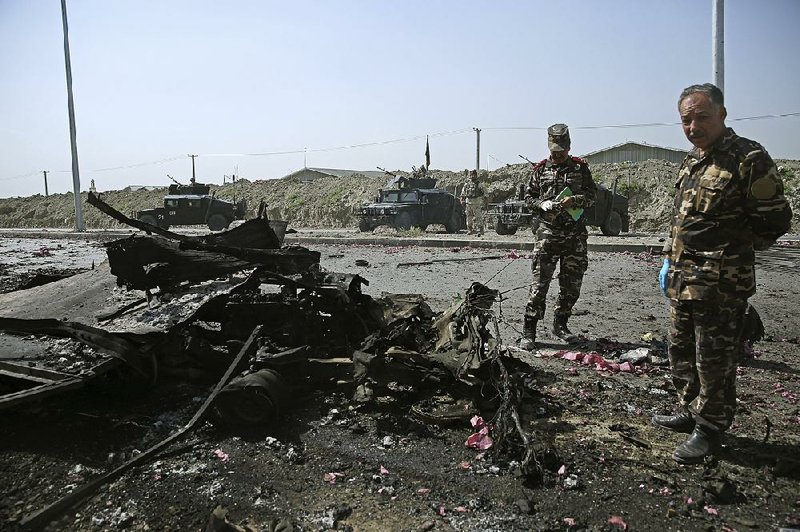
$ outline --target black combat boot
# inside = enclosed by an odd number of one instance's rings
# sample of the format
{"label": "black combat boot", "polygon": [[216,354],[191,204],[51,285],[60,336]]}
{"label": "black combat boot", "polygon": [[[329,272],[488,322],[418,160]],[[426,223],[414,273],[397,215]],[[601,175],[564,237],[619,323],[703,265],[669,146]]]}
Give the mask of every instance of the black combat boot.
{"label": "black combat boot", "polygon": [[559,338],[570,344],[578,342],[579,338],[568,329],[567,324],[568,317],[556,315],[554,318],[552,333]]}
{"label": "black combat boot", "polygon": [[519,343],[520,348],[530,351],[535,349],[537,319],[525,316],[524,320],[523,331]]}
{"label": "black combat boot", "polygon": [[656,415],[652,416],[651,421],[656,426],[677,432],[684,433],[692,433],[695,427],[695,423],[691,415],[687,412],[683,412],[676,415]]}
{"label": "black combat boot", "polygon": [[673,460],[681,464],[695,464],[702,463],[706,456],[713,454],[719,449],[721,437],[721,433],[709,427],[700,425],[696,425],[690,437],[676,448],[672,456]]}

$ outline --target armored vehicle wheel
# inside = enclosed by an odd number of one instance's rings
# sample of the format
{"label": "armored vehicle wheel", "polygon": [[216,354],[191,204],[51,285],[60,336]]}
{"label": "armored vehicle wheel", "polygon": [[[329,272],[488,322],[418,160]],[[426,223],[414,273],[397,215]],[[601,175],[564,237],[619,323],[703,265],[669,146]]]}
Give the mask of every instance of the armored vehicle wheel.
{"label": "armored vehicle wheel", "polygon": [[511,226],[507,227],[507,234],[509,235],[513,235],[517,232],[518,228],[518,226]]}
{"label": "armored vehicle wheel", "polygon": [[449,221],[445,222],[444,226],[447,233],[456,233],[462,228],[460,219],[456,210],[454,209],[452,213]]}
{"label": "armored vehicle wheel", "polygon": [[499,235],[506,235],[510,234],[509,229],[509,227],[503,222],[499,219],[498,219],[495,224],[495,232]]}
{"label": "armored vehicle wheel", "polygon": [[393,227],[399,230],[409,230],[412,225],[411,217],[409,213],[403,212],[396,216],[394,220]]}
{"label": "armored vehicle wheel", "polygon": [[147,214],[148,215],[142,215],[139,219],[139,221],[146,223],[151,225],[158,226],[158,222],[155,216]]}
{"label": "armored vehicle wheel", "polygon": [[361,218],[363,219],[359,219],[358,226],[359,231],[362,232],[369,232],[373,231],[374,228],[373,228],[370,223],[367,219]]}
{"label": "armored vehicle wheel", "polygon": [[604,235],[609,236],[616,236],[620,234],[622,223],[621,217],[619,213],[613,210],[609,215],[609,216],[605,223],[601,227],[601,231]]}
{"label": "armored vehicle wheel", "polygon": [[219,214],[213,214],[208,220],[208,226],[210,230],[215,231],[219,231],[223,230],[227,227],[229,223],[227,219],[223,215]]}

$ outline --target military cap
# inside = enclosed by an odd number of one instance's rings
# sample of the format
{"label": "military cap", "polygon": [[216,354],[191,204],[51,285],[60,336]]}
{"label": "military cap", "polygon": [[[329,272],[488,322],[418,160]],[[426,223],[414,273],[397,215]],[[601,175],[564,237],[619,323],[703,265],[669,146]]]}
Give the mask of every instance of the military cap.
{"label": "military cap", "polygon": [[551,125],[547,130],[548,134],[548,148],[552,151],[568,151],[570,148],[570,139],[568,126],[564,124],[559,123]]}

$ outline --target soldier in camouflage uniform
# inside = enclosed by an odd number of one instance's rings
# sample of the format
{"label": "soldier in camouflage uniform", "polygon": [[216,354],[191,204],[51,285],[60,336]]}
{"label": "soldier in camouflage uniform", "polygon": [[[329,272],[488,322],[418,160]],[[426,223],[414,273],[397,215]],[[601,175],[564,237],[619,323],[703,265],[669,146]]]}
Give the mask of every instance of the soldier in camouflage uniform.
{"label": "soldier in camouflage uniform", "polygon": [[736,358],[740,345],[741,328],[748,298],[755,292],[754,252],[768,247],[790,228],[791,213],[776,166],[764,148],[759,143],[737,136],[724,122],[726,115],[722,92],[712,84],[690,86],[681,93],[678,103],[684,133],[694,146],[679,169],[670,237],[664,247],[665,259],[659,278],[660,287],[670,302],[669,358],[680,408],[678,415],[655,415],[652,422],[663,428],[692,435],[673,452],[673,459],[680,463],[700,463],[718,447],[721,434],[732,425],[736,404]]}
{"label": "soldier in camouflage uniform", "polygon": [[468,234],[476,234],[482,236],[484,229],[484,222],[485,192],[478,180],[478,175],[477,171],[473,170],[469,172],[469,178],[462,191],[461,199],[465,209],[466,219]]}
{"label": "soldier in camouflage uniform", "polygon": [[[519,345],[525,349],[535,348],[537,322],[544,317],[546,296],[557,264],[560,264],[559,279],[559,294],[554,315],[553,334],[570,343],[577,341],[577,337],[570,332],[566,324],[579,297],[583,276],[588,266],[587,251],[587,232],[583,218],[582,210],[594,204],[596,193],[596,187],[587,163],[581,159],[568,156],[571,143],[567,125],[555,124],[548,128],[548,146],[551,156],[535,165],[526,190],[525,200],[532,212],[539,213],[541,218],[532,260],[533,281],[524,316],[523,334]],[[567,187],[572,191],[568,196],[563,193]]]}

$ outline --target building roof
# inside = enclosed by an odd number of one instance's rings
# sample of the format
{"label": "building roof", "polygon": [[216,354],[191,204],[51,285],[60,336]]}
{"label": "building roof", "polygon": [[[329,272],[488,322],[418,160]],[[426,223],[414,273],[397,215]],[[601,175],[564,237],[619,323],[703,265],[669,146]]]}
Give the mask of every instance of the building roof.
{"label": "building roof", "polygon": [[349,177],[355,174],[361,174],[371,178],[376,178],[383,177],[387,174],[381,171],[371,170],[359,170],[337,169],[310,167],[306,167],[284,176],[284,180],[295,177],[309,171],[324,174],[333,177]]}
{"label": "building roof", "polygon": [[609,147],[604,148],[588,153],[582,155],[579,157],[583,158],[612,150],[626,146],[640,146],[650,148],[661,149],[672,152],[683,154],[685,155],[688,151],[687,149],[682,149],[660,146],[643,142],[628,141]]}

